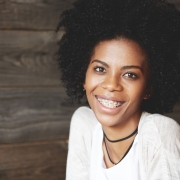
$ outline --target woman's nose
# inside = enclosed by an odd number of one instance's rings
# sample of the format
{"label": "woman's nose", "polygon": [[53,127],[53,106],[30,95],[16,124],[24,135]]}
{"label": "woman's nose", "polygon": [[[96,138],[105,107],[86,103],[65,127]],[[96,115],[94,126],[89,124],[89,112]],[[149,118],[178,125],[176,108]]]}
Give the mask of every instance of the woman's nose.
{"label": "woman's nose", "polygon": [[106,89],[111,92],[114,91],[122,91],[123,89],[123,87],[119,76],[107,76],[101,84],[101,88],[102,86],[105,90]]}

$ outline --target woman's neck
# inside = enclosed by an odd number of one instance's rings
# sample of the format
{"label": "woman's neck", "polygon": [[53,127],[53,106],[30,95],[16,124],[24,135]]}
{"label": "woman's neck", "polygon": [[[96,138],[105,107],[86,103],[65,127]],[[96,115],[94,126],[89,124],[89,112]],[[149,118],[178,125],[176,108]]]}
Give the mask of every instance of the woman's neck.
{"label": "woman's neck", "polygon": [[122,122],[122,123],[115,126],[110,126],[112,127],[103,126],[102,124],[102,128],[104,132],[108,138],[108,139],[113,140],[124,138],[128,136],[136,130],[138,126],[140,120],[140,116],[139,118],[133,120],[125,121],[127,122]]}
{"label": "woman's neck", "polygon": [[[110,157],[114,163],[118,163],[122,158],[128,149],[131,145],[134,140],[137,133],[136,133],[131,136],[130,135],[137,129],[140,119],[140,115],[139,117],[131,119],[115,126],[110,127],[104,126],[102,125],[103,130],[107,137],[106,139],[104,136],[104,139],[102,147],[104,154],[104,160],[107,168],[114,166],[114,165],[109,158],[110,155]],[[125,140],[114,143],[113,143],[107,140],[109,139],[112,140],[118,140],[127,137],[130,136],[130,137]],[[108,154],[109,152],[109,156]]]}

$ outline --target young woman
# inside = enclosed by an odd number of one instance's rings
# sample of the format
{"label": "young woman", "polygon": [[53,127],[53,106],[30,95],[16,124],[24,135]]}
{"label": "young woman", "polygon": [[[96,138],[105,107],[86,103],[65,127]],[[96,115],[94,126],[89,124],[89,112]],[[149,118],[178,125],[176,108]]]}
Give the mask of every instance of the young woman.
{"label": "young woman", "polygon": [[74,5],[73,9],[66,11],[62,14],[58,29],[62,27],[65,29],[65,33],[59,43],[59,64],[62,74],[61,78],[66,88],[72,102],[79,102],[85,93],[90,107],[81,107],[77,109],[72,118],[70,132],[66,179],[71,180],[154,180],[162,179],[165,180],[180,180],[180,126],[173,120],[160,114],[172,111],[173,106],[178,100],[180,96],[180,14],[173,5],[161,0],[78,0]]}

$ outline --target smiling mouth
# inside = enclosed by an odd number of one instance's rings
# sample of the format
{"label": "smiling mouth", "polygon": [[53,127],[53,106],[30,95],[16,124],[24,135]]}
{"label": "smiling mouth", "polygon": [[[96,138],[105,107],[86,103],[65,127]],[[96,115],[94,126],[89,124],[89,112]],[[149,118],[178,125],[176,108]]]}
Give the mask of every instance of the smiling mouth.
{"label": "smiling mouth", "polygon": [[108,108],[112,108],[110,109],[116,108],[122,105],[123,103],[122,102],[109,100],[97,97],[97,100],[104,106]]}

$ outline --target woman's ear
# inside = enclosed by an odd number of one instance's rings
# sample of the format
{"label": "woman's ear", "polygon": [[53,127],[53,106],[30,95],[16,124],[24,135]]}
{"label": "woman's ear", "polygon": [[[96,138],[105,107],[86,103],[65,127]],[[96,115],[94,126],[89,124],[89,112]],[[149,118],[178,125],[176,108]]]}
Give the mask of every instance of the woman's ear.
{"label": "woman's ear", "polygon": [[87,84],[83,83],[83,91],[87,90],[86,89],[86,85]]}
{"label": "woman's ear", "polygon": [[153,91],[152,87],[148,87],[148,88],[145,94],[144,99],[145,100],[149,99],[152,95]]}
{"label": "woman's ear", "polygon": [[150,94],[146,94],[144,97],[144,101],[145,100],[149,99],[151,95]]}

